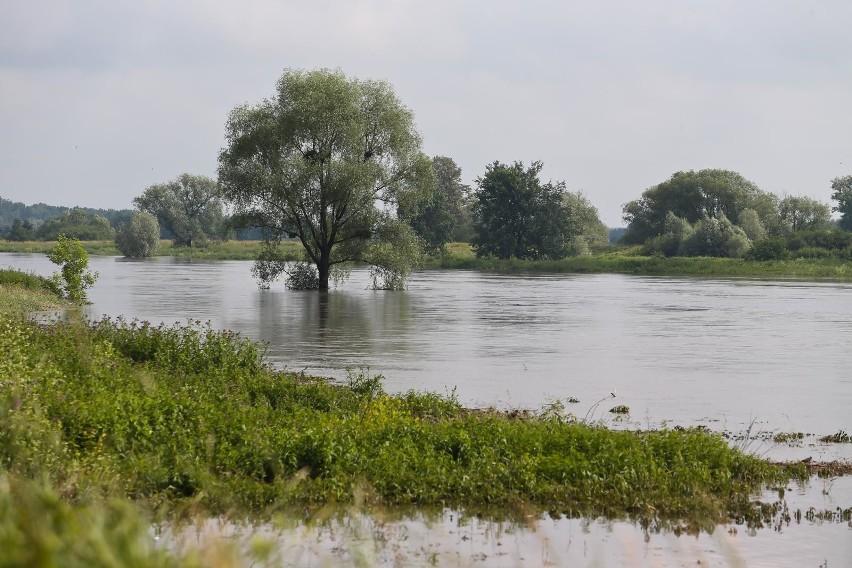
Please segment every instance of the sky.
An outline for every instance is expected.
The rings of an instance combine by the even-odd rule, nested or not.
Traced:
[[[385,79],[414,114],[426,154],[450,156],[463,168],[463,181],[472,185],[491,162],[543,161],[542,181],[564,181],[571,191],[583,191],[609,226],[622,226],[622,205],[679,171],[719,168],[735,170],[768,192],[810,196],[829,203],[832,178],[852,174],[852,72],[852,3],[847,0],[645,0],[641,1],[364,0],[3,0],[0,4],[0,197],[26,203],[123,209],[152,184],[170,181],[184,172],[215,177],[228,113],[239,104],[256,104],[274,95],[276,81],[286,69],[332,68],[360,79]]]

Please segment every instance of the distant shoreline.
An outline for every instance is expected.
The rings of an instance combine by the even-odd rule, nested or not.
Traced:
[[[619,249],[583,256],[569,257],[558,260],[536,260],[477,258],[468,243],[449,243],[443,256],[426,258],[422,269],[461,269],[497,272],[511,272],[572,273],[576,274],[609,273],[655,276],[682,276],[768,278],[789,278],[821,280],[852,281],[852,261],[832,259],[804,259],[756,261],[734,258],[641,256]],[[173,247],[172,242],[164,240],[155,255],[206,260],[253,260],[261,249],[261,241],[240,241],[214,242],[205,247]],[[46,254],[55,244],[49,241],[32,241],[22,242],[0,241],[0,252]],[[83,245],[90,255],[107,256],[120,256],[114,245],[111,241],[84,241]],[[301,260],[303,252],[301,244],[295,240],[282,243],[282,252],[286,260]]]

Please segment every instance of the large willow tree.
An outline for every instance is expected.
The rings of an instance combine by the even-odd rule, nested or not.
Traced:
[[[431,192],[435,176],[429,159],[420,150],[422,140],[415,129],[412,112],[401,103],[387,82],[347,78],[341,71],[286,71],[278,82],[276,96],[253,106],[239,106],[232,111],[226,127],[227,147],[220,153],[219,175],[225,197],[235,206],[235,216],[245,225],[263,228],[266,246],[254,269],[264,285],[288,269],[275,251],[282,238],[297,236],[304,246],[308,261],[316,267],[315,287],[328,290],[330,273],[338,265],[359,261],[373,266],[374,282],[378,287],[396,288],[403,283],[420,249],[412,230],[391,214],[401,202],[420,200]]]

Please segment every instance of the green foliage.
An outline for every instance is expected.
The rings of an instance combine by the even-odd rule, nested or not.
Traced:
[[[74,302],[86,302],[86,290],[93,286],[99,274],[88,271],[88,254],[81,244],[76,239],[68,238],[60,233],[54,248],[47,256],[53,263],[61,266],[60,272],[54,274],[53,281],[56,287],[62,290],[66,298]]]
[[[741,229],[729,221],[725,216],[721,214],[720,218],[705,218],[700,220],[695,224],[693,233],[683,242],[681,251],[684,256],[691,256],[732,257],[732,258],[743,257],[752,244]]]
[[[8,240],[21,242],[31,240],[33,240],[35,236],[35,228],[29,220],[22,220],[16,217],[11,226],[7,231],[5,237]]]
[[[56,294],[60,294],[60,290],[52,279],[49,279],[34,273],[30,273],[11,268],[0,268],[0,285],[7,286],[14,286],[30,290],[41,291],[48,291]]]
[[[767,261],[774,260],[782,260],[788,256],[785,239],[778,237],[771,237],[762,239],[754,242],[751,249],[746,253],[745,258],[748,260]]]
[[[718,169],[707,169],[698,171],[676,172],[669,180],[645,190],[640,199],[627,203],[624,207],[624,218],[629,224],[623,242],[630,244],[639,244],[663,232],[666,215],[670,212],[693,224],[704,218],[717,218],[723,215],[734,223],[739,223],[739,213],[746,208],[756,208],[756,204],[763,193],[756,185],[735,172]]]
[[[569,255],[578,255],[587,254],[592,250],[598,250],[606,246],[609,241],[609,229],[600,220],[598,210],[591,203],[582,192],[576,192],[564,191],[563,196],[563,202],[568,230],[570,236]]]
[[[73,506],[62,498],[51,488],[39,483],[15,477],[0,478],[0,553],[0,568],[35,567],[90,568],[121,566],[131,568],[166,567],[186,565],[184,561],[179,562],[165,549],[158,548],[148,533],[149,524],[129,503],[113,500],[102,503],[89,503]]]
[[[828,224],[830,220],[830,209],[829,205],[812,198],[801,196],[786,196],[780,200],[779,207],[779,214],[782,221],[791,231],[809,230],[824,226]]]
[[[36,234],[39,239],[51,241],[58,240],[60,234],[70,238],[80,240],[112,240],[115,236],[115,232],[106,218],[98,214],[90,213],[80,208],[74,208],[64,212],[60,215],[45,222],[37,229]]]
[[[290,264],[284,269],[288,275],[286,286],[288,289],[299,290],[315,290],[319,288],[319,277],[315,265],[308,262],[296,262]],[[262,282],[270,282],[268,277],[264,278],[259,275],[258,279]],[[264,266],[262,263],[255,266]]]
[[[14,226],[14,220],[18,219],[23,223],[27,223],[35,228],[44,222],[60,216],[70,208],[59,206],[53,206],[42,203],[28,206],[20,202],[14,202],[0,197],[0,235],[4,229]],[[130,211],[124,210],[85,208],[78,208],[90,215],[98,215],[106,218],[111,226],[115,227],[129,217]]]
[[[825,443],[852,443],[852,436],[851,436],[843,430],[839,430],[836,434],[820,437],[818,441]]]
[[[833,179],[831,183],[832,193],[831,199],[837,203],[832,209],[832,211],[841,213],[841,217],[839,221],[839,226],[846,231],[852,231],[852,176],[846,176]]]
[[[96,495],[136,499],[164,512],[185,506],[215,514],[234,510],[268,512],[294,505],[353,502],[455,506],[510,506],[517,503],[563,513],[699,519],[713,522],[750,511],[749,493],[781,475],[776,468],[731,448],[722,437],[698,430],[643,432],[613,431],[553,417],[464,410],[453,397],[411,393],[393,396],[383,392],[380,378],[353,374],[346,388],[298,374],[276,373],[264,365],[259,347],[232,334],[215,332],[208,327],[153,327],[144,323],[104,320],[93,323],[60,323],[44,326],[25,321],[0,321],[0,470],[19,478],[41,479],[73,496]]]
[[[428,251],[432,253],[441,251],[444,245],[451,240],[456,228],[456,220],[450,207],[446,197],[443,193],[436,191],[428,200],[410,205],[401,205],[398,209],[398,217],[407,223],[423,241]]]
[[[376,206],[377,202],[408,207],[432,194],[434,183],[434,167],[420,150],[421,140],[414,126],[413,116],[385,82],[348,78],[342,73],[323,69],[311,71],[286,71],[278,82],[276,96],[254,107],[240,106],[231,113],[226,130],[227,146],[220,155],[219,178],[241,224],[261,228],[269,245],[274,246],[286,237],[299,236],[309,260],[317,266],[320,289],[327,289],[333,266],[358,261],[373,262],[378,270],[404,273],[407,269],[390,264],[375,264],[400,260],[402,256],[383,253],[381,239],[398,232],[386,226],[390,218]],[[261,268],[258,273],[275,273]]]
[[[156,217],[150,213],[137,211],[132,214],[129,220],[116,231],[115,243],[117,248],[125,257],[140,258],[153,256],[159,246],[159,239],[160,233],[159,224]]]
[[[685,243],[690,240],[694,232],[693,226],[685,219],[678,217],[671,212],[668,212],[665,221],[663,234],[653,237],[647,241],[644,248],[646,253],[651,254],[660,254],[667,257],[677,256],[685,254]]]
[[[461,182],[461,169],[451,158],[444,156],[436,156],[431,159],[435,174],[436,185],[434,193],[424,201],[399,204],[398,217],[407,222],[415,232],[425,243],[427,249],[430,253],[442,252],[445,244],[453,240],[465,240],[473,236],[469,207],[470,199],[470,188]]]
[[[199,176],[183,173],[176,179],[169,182],[150,186],[139,196],[132,201],[139,210],[152,214],[157,218],[160,227],[173,235],[176,246],[206,246],[208,240],[224,238],[226,230],[223,207],[217,182],[205,176]]]
[[[564,182],[541,184],[538,176],[543,166],[542,162],[534,162],[526,169],[521,161],[508,166],[497,161],[487,166],[485,175],[477,179],[473,213],[475,237],[472,243],[478,257],[493,256],[501,259],[516,258],[522,259],[561,258],[567,255],[567,245],[572,236],[568,229],[566,212],[563,204]]]
[[[62,295],[53,280],[38,275],[9,268],[10,269],[0,269],[0,317],[25,317],[31,313],[37,311],[58,308],[61,303],[57,300]]]
[[[738,225],[752,242],[760,241],[768,237],[768,232],[758,213],[754,209],[748,208],[740,212],[739,221]]]

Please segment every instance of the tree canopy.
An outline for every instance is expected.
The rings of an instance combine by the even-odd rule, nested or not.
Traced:
[[[852,231],[852,176],[846,176],[833,179],[831,183],[832,193],[831,199],[838,203],[832,210],[841,214],[839,222],[839,226],[846,231]]]
[[[471,230],[469,215],[466,205],[469,198],[470,187],[461,182],[461,169],[452,158],[444,156],[434,156],[432,160],[436,182],[435,191],[423,201],[401,204],[398,211],[399,217],[407,222],[424,241],[430,251],[441,250],[446,243],[457,239],[460,233],[469,234]]]
[[[115,239],[116,247],[125,257],[140,258],[152,256],[158,247],[160,234],[159,224],[155,215],[142,211],[135,211],[127,222],[117,229]]]
[[[755,204],[760,205],[760,196],[764,194],[756,185],[736,172],[720,169],[707,169],[698,171],[677,172],[669,179],[644,191],[640,199],[624,204],[624,219],[628,224],[628,230],[622,240],[627,243],[642,243],[652,237],[664,233],[666,216],[670,212],[692,224],[704,218],[719,218],[722,214],[734,224],[739,223],[739,213],[747,208],[754,208],[760,213],[765,207],[758,208]]]
[[[140,211],[148,212],[156,217],[161,228],[169,232],[174,238],[174,245],[181,246],[203,245],[211,238],[221,238],[225,229],[225,222],[218,184],[211,178],[183,173],[175,180],[150,186],[139,196],[132,201]]]
[[[73,208],[65,211],[60,215],[45,222],[36,230],[36,236],[43,240],[57,240],[59,235],[63,234],[70,239],[85,240],[113,240],[115,233],[107,219],[99,214],[89,213],[85,210],[80,208]]]
[[[288,269],[275,252],[281,239],[296,236],[304,246],[308,261],[317,268],[316,287],[327,290],[332,268],[357,260],[372,264],[375,276],[383,276],[377,287],[399,287],[415,259],[402,251],[417,251],[410,245],[416,238],[408,225],[391,215],[392,207],[424,200],[434,189],[434,171],[430,160],[420,151],[421,139],[416,130],[412,112],[401,103],[387,82],[346,77],[342,72],[323,69],[309,71],[287,70],[278,82],[275,96],[253,106],[239,106],[231,112],[226,128],[227,145],[219,157],[219,178],[226,196],[244,226],[257,226],[264,230],[266,249],[256,264],[256,273],[265,284]]]
[[[477,256],[493,255],[499,258],[539,259],[544,258],[562,258],[568,254],[569,233],[563,200],[565,189],[564,182],[542,184],[538,176],[544,164],[536,160],[527,168],[519,160],[510,165],[496,161],[486,167],[486,173],[478,179],[473,210],[473,221],[475,233],[473,244]]]

